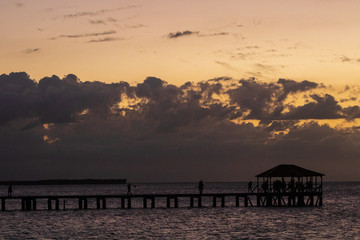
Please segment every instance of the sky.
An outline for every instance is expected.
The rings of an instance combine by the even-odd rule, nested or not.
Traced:
[[[360,91],[360,49],[357,45],[360,41],[360,1],[325,0],[312,1],[258,0],[206,0],[189,1],[139,0],[126,1],[114,0],[61,0],[1,0],[0,5],[0,127],[0,180],[27,180],[58,178],[127,178],[131,181],[155,182],[172,181],[247,181],[259,173],[278,164],[290,163],[324,173],[328,181],[360,180],[360,126],[359,122],[360,110],[358,95]]]

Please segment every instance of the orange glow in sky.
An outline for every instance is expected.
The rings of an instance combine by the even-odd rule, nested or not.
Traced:
[[[256,1],[239,0],[175,1],[154,0],[150,1],[140,0],[127,1],[111,0],[99,1],[91,0],[63,1],[45,0],[30,0],[24,1],[2,0],[0,4],[0,27],[2,34],[0,41],[0,69],[2,73],[25,71],[37,80],[47,75],[55,74],[61,76],[73,72],[83,81],[97,81],[111,82],[126,81],[134,83],[142,81],[148,76],[156,76],[176,85],[189,81],[199,81],[221,76],[227,76],[237,78],[255,77],[264,81],[273,81],[282,78],[320,82],[331,84],[356,83],[360,77],[360,50],[358,46],[360,39],[360,1],[337,1],[333,0],[305,1],[264,0]],[[176,34],[178,31],[180,36],[170,38],[170,34]]]

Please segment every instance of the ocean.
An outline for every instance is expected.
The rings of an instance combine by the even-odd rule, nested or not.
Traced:
[[[212,208],[212,199],[204,199],[203,208],[189,208],[188,199],[179,199],[179,208],[166,208],[166,200],[156,202],[158,208],[152,209],[142,209],[142,199],[133,203],[133,209],[120,209],[119,201],[114,200],[107,203],[109,209],[96,210],[96,202],[89,202],[89,210],[77,210],[77,202],[69,200],[60,203],[60,211],[46,211],[47,205],[46,200],[37,202],[38,211],[20,211],[20,200],[7,202],[8,211],[0,212],[0,239],[360,239],[360,182],[324,182],[324,198],[322,207],[307,207],[303,208],[293,207],[235,207],[234,199],[226,199],[226,207]],[[64,195],[101,194],[126,194],[126,185],[75,185],[57,186],[13,186],[13,195]],[[152,193],[197,193],[197,183],[160,183],[156,184],[134,183],[132,190],[133,194]],[[227,192],[247,192],[247,183],[209,183],[205,182],[204,193]],[[0,196],[7,194],[7,186],[0,186]]]

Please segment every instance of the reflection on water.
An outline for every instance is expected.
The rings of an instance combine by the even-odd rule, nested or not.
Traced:
[[[227,199],[227,208],[187,208],[188,204],[179,202],[180,209],[165,209],[165,201],[158,204],[164,204],[164,208],[148,209],[141,209],[141,203],[139,202],[136,209],[125,210],[116,208],[104,210],[74,210],[21,212],[17,210],[0,212],[0,239],[137,239],[141,238],[147,239],[264,239],[357,239],[360,235],[360,212],[358,208],[360,201],[360,183],[325,183],[324,188],[324,206],[313,208],[234,208],[233,200]],[[24,195],[103,194],[119,194],[126,193],[126,185],[95,185],[91,186],[14,186],[14,195]],[[135,184],[134,193],[197,193],[197,183],[185,183],[183,184]],[[246,183],[205,183],[204,192],[224,192],[247,191]],[[1,196],[7,192],[7,186],[0,186]],[[19,209],[18,203],[13,203],[15,209]],[[117,203],[113,201],[112,206],[117,208]],[[211,206],[210,200],[204,205]],[[71,206],[70,202],[66,202],[67,207]],[[43,203],[37,203],[40,208]],[[95,206],[95,202],[88,205]],[[47,205],[44,201],[43,208]]]

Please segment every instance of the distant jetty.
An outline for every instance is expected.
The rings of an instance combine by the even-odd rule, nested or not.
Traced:
[[[16,185],[80,185],[101,184],[125,184],[127,183],[127,179],[51,179],[49,180],[44,180],[24,181],[0,181],[0,185],[11,185],[9,184]]]

